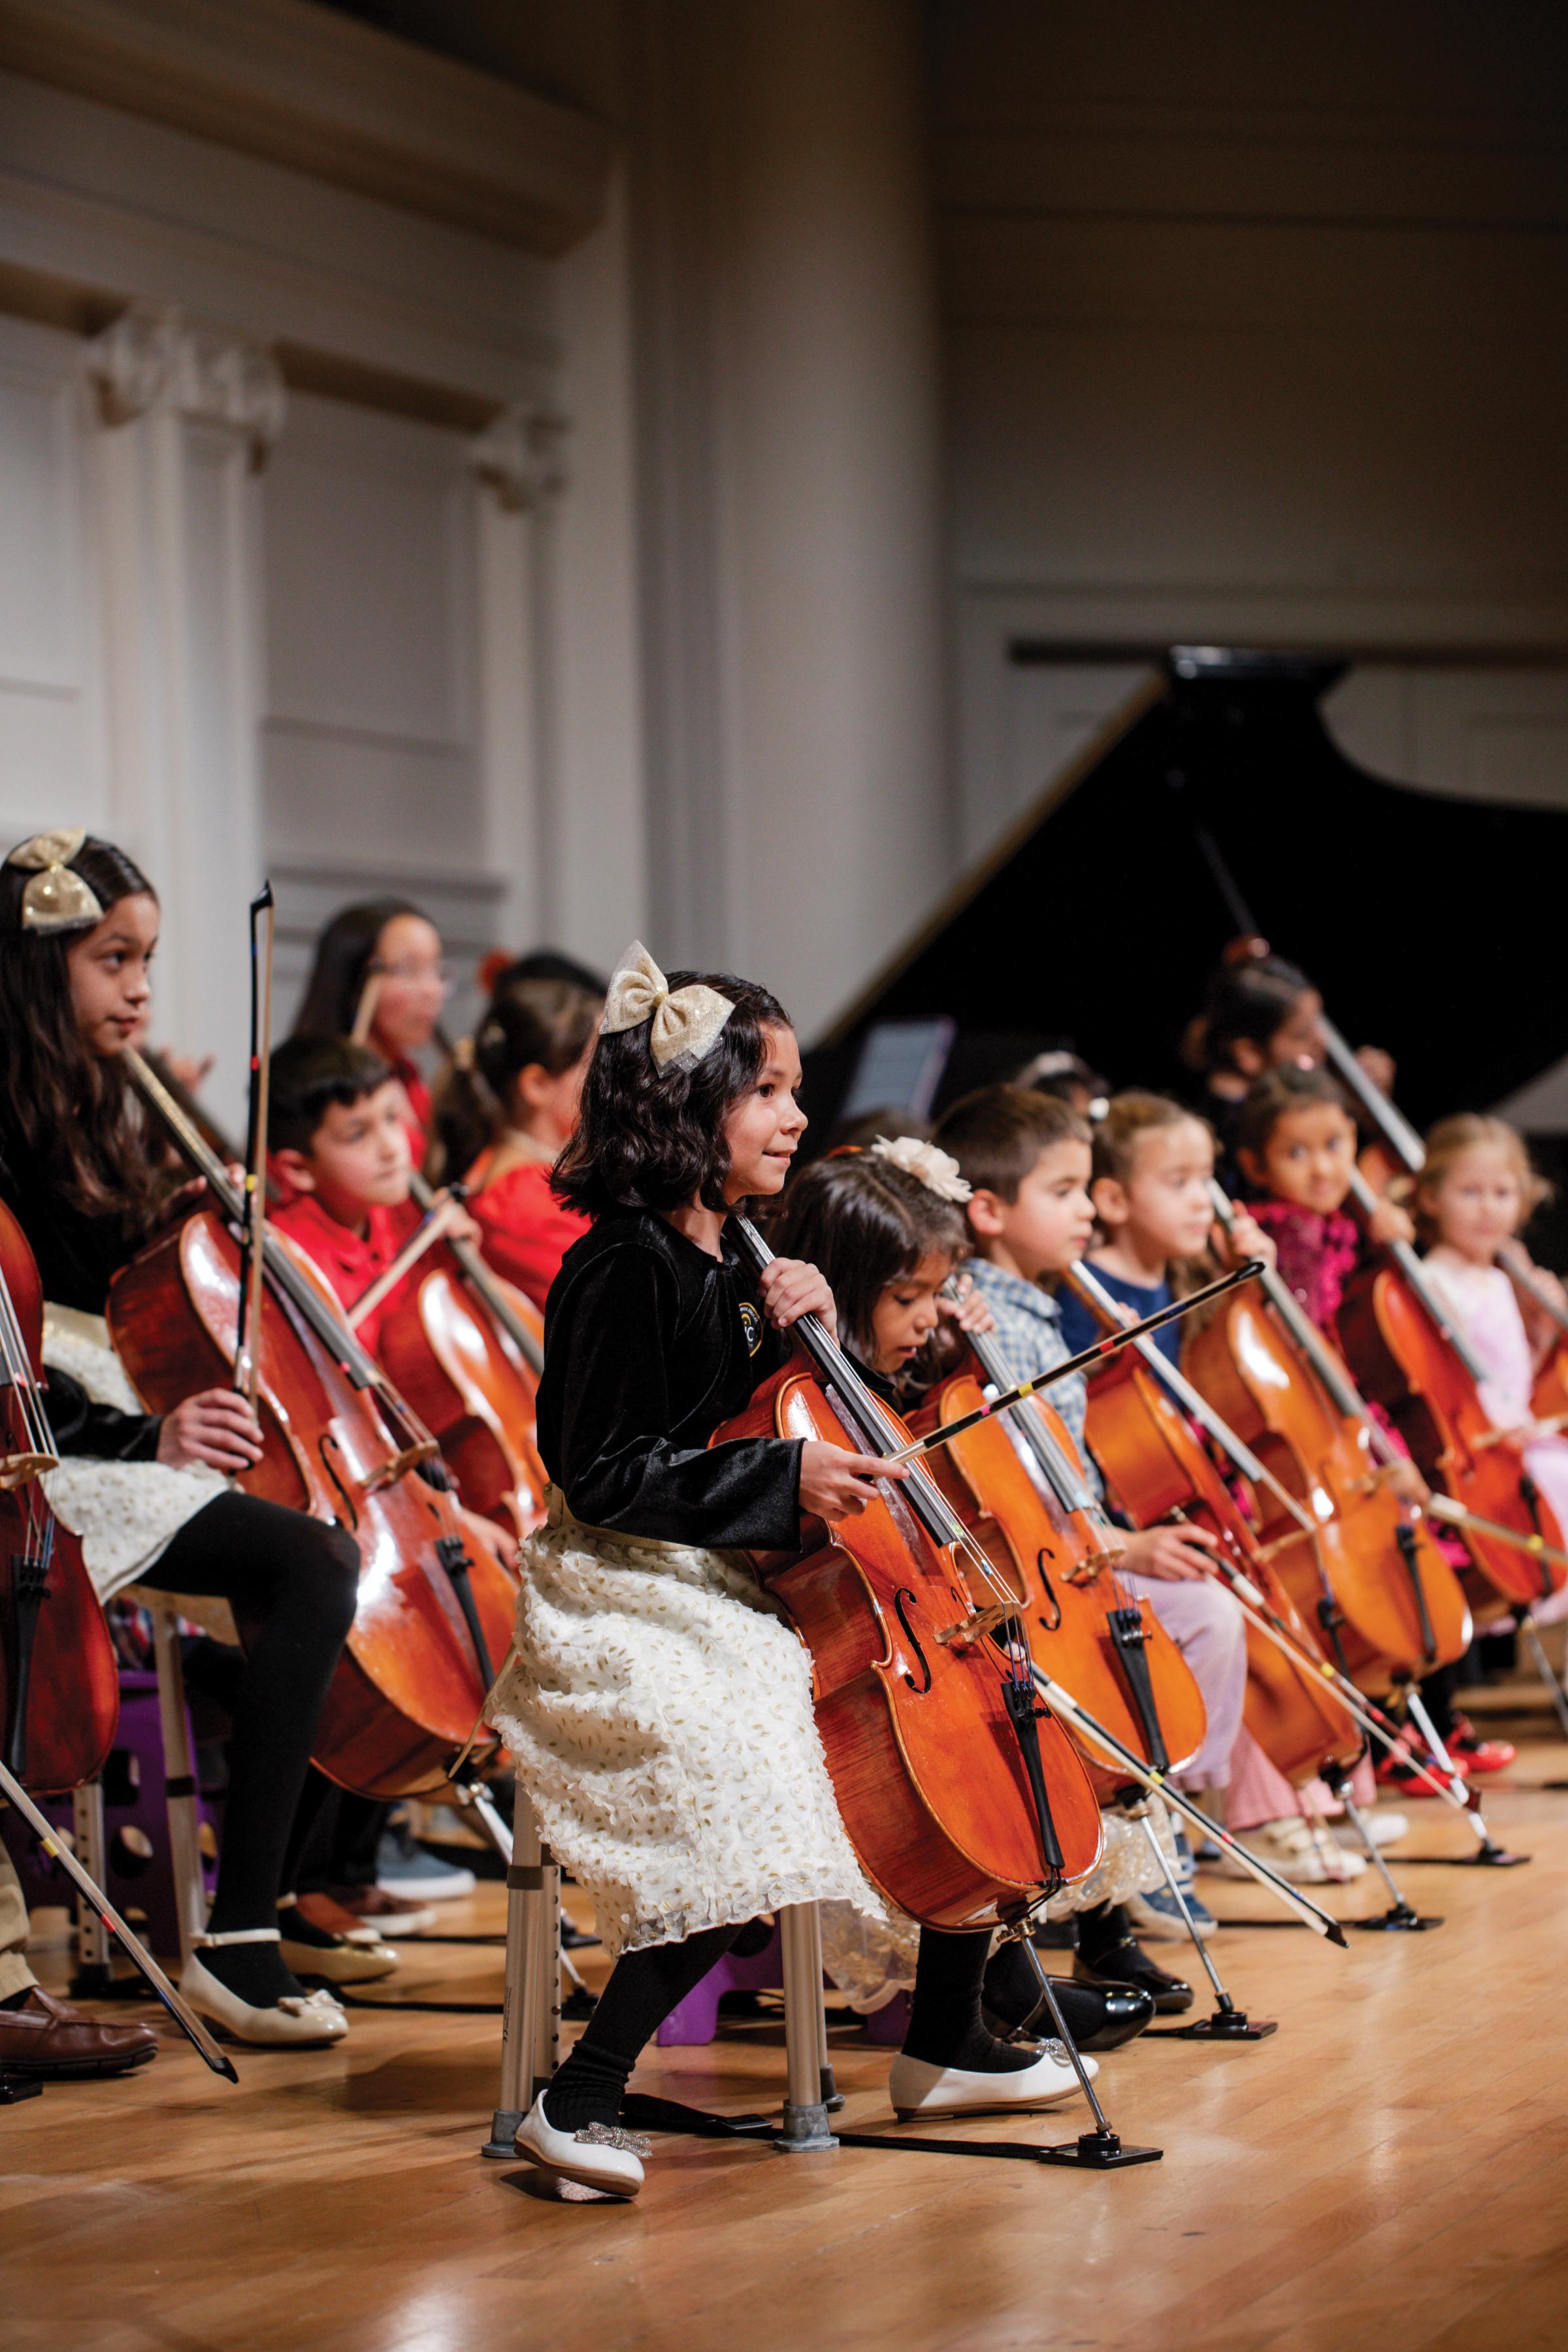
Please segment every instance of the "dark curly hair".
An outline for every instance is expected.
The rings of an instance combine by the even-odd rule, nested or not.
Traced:
[[[833,1292],[842,1337],[862,1361],[870,1361],[873,1347],[872,1317],[879,1297],[887,1285],[910,1274],[927,1255],[949,1256],[955,1265],[969,1245],[967,1223],[962,1207],[937,1195],[920,1178],[868,1150],[854,1147],[816,1162],[791,1183],[768,1227],[768,1241],[777,1255],[805,1260],[818,1267]]]
[[[657,1067],[651,1055],[648,1022],[599,1038],[584,1086],[578,1129],[552,1173],[552,1189],[560,1199],[593,1217],[617,1206],[667,1212],[697,1201],[722,1212],[730,1162],[724,1134],[725,1118],[755,1080],[765,1058],[765,1031],[794,1027],[785,1011],[767,990],[731,975],[683,971],[668,975],[670,992],[698,983],[727,998],[734,1008],[710,1050],[700,1059]]]
[[[0,866],[0,1034],[5,1038],[5,1089],[0,1118],[9,1148],[44,1170],[67,1204],[91,1216],[120,1217],[132,1235],[149,1228],[173,1180],[162,1149],[152,1145],[140,1103],[117,1056],[100,1060],[85,1045],[72,1004],[68,952],[93,926],[49,934],[22,929],[22,898],[33,874],[16,866]],[[105,916],[126,897],[157,894],[142,870],[117,846],[89,835],[66,864],[89,887]]]

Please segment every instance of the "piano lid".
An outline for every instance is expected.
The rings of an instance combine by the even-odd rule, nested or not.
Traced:
[[[1065,1035],[1119,1087],[1191,1087],[1178,1046],[1224,948],[1241,930],[1257,930],[1321,987],[1331,1015],[1352,1040],[1384,1043],[1397,1056],[1401,1104],[1418,1126],[1458,1108],[1488,1108],[1568,1053],[1563,893],[1568,875],[1568,813],[1471,802],[1387,782],[1349,761],[1328,732],[1319,701],[1346,667],[1330,659],[1180,647],[1118,728],[1068,772],[888,965],[808,1058],[809,1102],[819,1136],[845,1094],[868,1028],[881,1021],[952,1017],[958,1031],[936,1108]]]

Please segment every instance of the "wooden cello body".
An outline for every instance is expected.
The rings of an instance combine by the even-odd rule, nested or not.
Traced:
[[[97,1777],[108,1757],[119,1721],[120,1696],[117,1664],[108,1627],[77,1538],[53,1517],[39,1480],[48,1458],[47,1424],[38,1416],[42,1379],[42,1289],[30,1246],[11,1211],[0,1202],[0,1358],[6,1377],[0,1391],[0,1756],[28,1790],[39,1794],[64,1793]]]
[[[1092,1451],[1116,1499],[1141,1528],[1166,1520],[1189,1521],[1215,1535],[1228,1559],[1251,1580],[1310,1659],[1322,1653],[1315,1639],[1191,1426],[1151,1370],[1129,1349],[1110,1360],[1089,1384],[1088,1428]],[[1312,1668],[1300,1669],[1250,1622],[1247,1629],[1247,1676],[1244,1717],[1247,1729],[1286,1778],[1300,1786],[1327,1762],[1348,1765],[1359,1756],[1363,1743],[1352,1717]]]
[[[1266,1486],[1254,1486],[1259,1543],[1302,1617],[1327,1632],[1338,1663],[1359,1686],[1378,1696],[1463,1654],[1470,1637],[1469,1612],[1457,1576],[1423,1521],[1415,1518],[1380,1475],[1366,1426],[1337,1410],[1253,1294],[1235,1294],[1186,1341],[1182,1367],[1190,1380],[1310,1517],[1315,1530],[1307,1535]]]
[[[458,1270],[440,1250],[382,1320],[379,1360],[396,1388],[437,1440],[469,1508],[508,1526],[520,1540],[544,1522],[547,1477],[536,1447],[537,1376],[509,1333],[463,1284]],[[500,1285],[515,1317],[534,1332],[542,1356],[542,1324],[531,1304],[509,1286]]]
[[[365,1796],[390,1798],[439,1789],[470,1733],[489,1686],[485,1665],[498,1664],[511,1636],[512,1588],[490,1549],[470,1542],[454,1496],[415,1475],[435,1443],[404,1443],[294,1302],[269,1281],[262,1292],[259,1410],[265,1446],[263,1460],[237,1480],[243,1489],[347,1528],[361,1551],[358,1608],[318,1727],[314,1759],[328,1775]],[[165,1411],[191,1393],[232,1379],[239,1309],[238,1247],[223,1219],[205,1210],[157,1242],[114,1278],[108,1314],[121,1360],[149,1410]],[[273,1234],[268,1241],[269,1276],[278,1252],[333,1322],[340,1310],[309,1261]],[[487,1654],[482,1664],[458,1592],[466,1573]]]
[[[1475,1378],[1396,1263],[1373,1259],[1352,1278],[1337,1319],[1345,1353],[1365,1393],[1384,1406],[1428,1482],[1476,1514],[1562,1549],[1565,1538],[1550,1506],[1531,1481],[1521,1449],[1507,1439],[1494,1442]],[[1468,1528],[1464,1537],[1474,1564],[1459,1579],[1472,1603],[1494,1611],[1506,1604],[1528,1606],[1562,1588],[1566,1571],[1539,1556]]]
[[[927,1927],[973,1930],[1017,1913],[1047,1888],[1086,1874],[1100,1858],[1101,1836],[1098,1801],[1075,1748],[1051,1717],[1036,1723],[1056,1853],[1047,1852],[1022,1746],[1008,1713],[1001,1654],[990,1640],[965,1637],[972,1602],[952,1546],[939,1542],[918,1497],[889,1483],[860,1516],[820,1533],[803,1556],[758,1562],[812,1655],[816,1719],[844,1823],[868,1875],[884,1895]],[[830,1398],[807,1363],[796,1359],[761,1388],[744,1412],[716,1433],[713,1444],[742,1435],[818,1439],[859,1452],[880,1429],[847,1427],[837,1383]],[[896,1416],[879,1408],[888,1428],[902,1431]]]
[[[984,1420],[931,1455],[931,1475],[1019,1602],[1032,1649],[1045,1671],[1131,1752],[1159,1769],[1177,1769],[1192,1760],[1206,1732],[1206,1716],[1201,1694],[1181,1653],[1148,1606],[1121,1587],[1097,1531],[1052,1506],[1036,1486],[1001,1420]],[[963,1370],[941,1382],[910,1421],[916,1434],[925,1434],[974,1411],[984,1402],[981,1383],[973,1371]],[[1128,1775],[1086,1748],[1085,1762],[1096,1790],[1110,1799],[1130,1787]],[[1076,1461],[1070,1433],[1050,1408],[1034,1398],[1021,1411],[1042,1414],[1056,1447]]]

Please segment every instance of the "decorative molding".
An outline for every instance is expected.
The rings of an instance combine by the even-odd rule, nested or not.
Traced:
[[[270,350],[215,323],[188,320],[174,306],[132,305],[87,346],[89,373],[98,390],[103,420],[111,426],[132,422],[164,403],[188,419],[226,426],[246,438],[253,467],[259,468],[282,428],[288,404],[282,373]]]
[[[554,410],[515,404],[501,413],[470,445],[470,461],[478,478],[494,491],[501,507],[508,511],[531,511],[539,509],[563,490],[568,479],[561,451],[570,426],[570,421]]]
[[[591,118],[306,0],[0,0],[0,63],[39,79],[404,208],[552,257],[570,249],[600,221],[616,139]]]

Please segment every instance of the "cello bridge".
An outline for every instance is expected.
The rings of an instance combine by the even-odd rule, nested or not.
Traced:
[[[966,1647],[989,1637],[1000,1626],[1017,1616],[1019,1603],[1011,1601],[992,1603],[974,1611],[966,1619],[938,1631],[936,1638],[941,1645],[948,1647]]]

